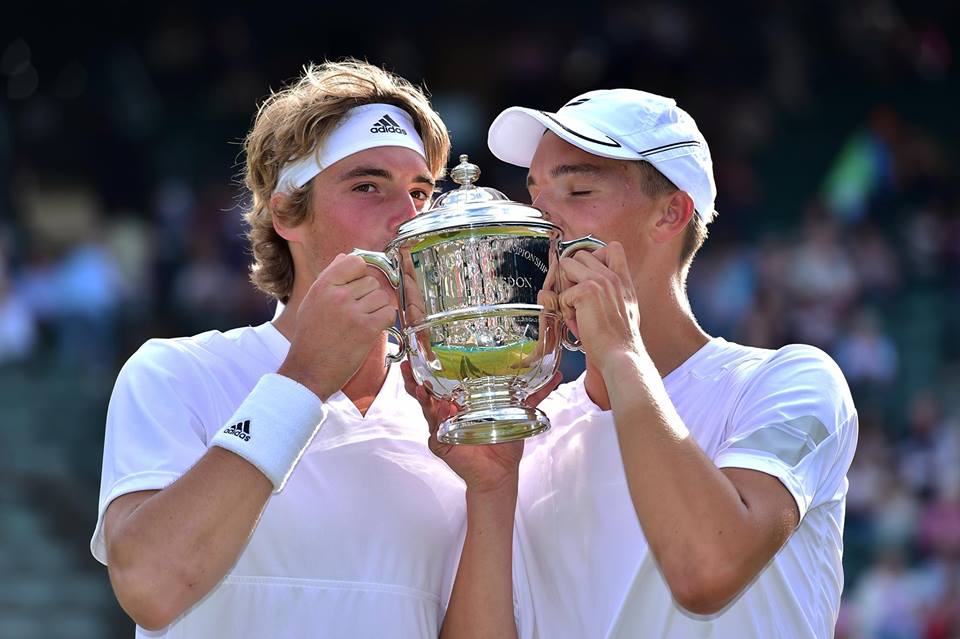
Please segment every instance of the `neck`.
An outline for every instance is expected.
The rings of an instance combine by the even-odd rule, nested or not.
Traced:
[[[637,285],[637,298],[640,302],[640,330],[642,345],[662,378],[680,366],[709,341],[710,336],[701,329],[692,313],[682,282],[677,278],[673,278],[668,285],[656,290],[644,291]],[[610,400],[600,369],[588,357],[585,384],[586,391],[593,402],[603,410],[610,410]]]
[[[385,333],[371,349],[369,353],[356,372],[340,390],[355,404],[360,413],[364,415],[378,394],[386,379],[388,368],[383,364],[388,351],[388,344]],[[294,290],[287,304],[273,323],[279,332],[292,344],[297,325],[297,315],[301,302],[309,287],[298,287],[295,282]]]

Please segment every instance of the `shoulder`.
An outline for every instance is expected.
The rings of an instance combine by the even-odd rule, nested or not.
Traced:
[[[249,338],[250,329],[242,328],[225,332],[210,331],[187,337],[167,338],[154,338],[147,341],[129,358],[120,371],[118,382],[127,379],[167,380],[175,385],[191,384],[197,377],[206,378],[218,375],[219,369],[229,366],[243,346],[243,342]]]
[[[795,343],[770,352],[768,356],[744,372],[743,384],[739,393],[738,411],[762,409],[766,412],[775,412],[786,418],[792,416],[814,416],[823,423],[834,425],[828,431],[835,431],[855,417],[856,412],[849,387],[839,367],[827,353],[813,346]]]
[[[850,397],[850,391],[841,369],[829,355],[817,347],[803,344],[791,344],[783,347],[773,352],[758,365],[751,378],[754,383],[767,386],[774,386],[770,390],[780,389],[785,390],[793,389],[798,391],[807,390],[830,396],[837,401],[847,401]]]
[[[698,378],[714,378],[714,381],[726,377],[744,393],[759,385],[767,386],[771,384],[778,386],[790,387],[814,384],[838,394],[849,393],[842,371],[831,356],[815,346],[804,344],[790,344],[775,350],[745,346],[730,342],[724,342],[723,347],[698,364],[694,374]]]
[[[202,365],[207,358],[205,344],[217,338],[213,333],[220,334],[215,331],[190,337],[168,338],[154,338],[147,341],[128,359],[123,368],[122,373],[159,371],[180,372]]]

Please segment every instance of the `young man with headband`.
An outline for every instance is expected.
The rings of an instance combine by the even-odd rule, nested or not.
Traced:
[[[397,366],[385,367],[388,345],[383,330],[395,322],[396,295],[360,258],[346,255],[355,247],[382,250],[399,228],[428,202],[449,154],[449,134],[421,91],[400,78],[368,64],[350,61],[309,67],[297,83],[271,96],[261,108],[246,142],[246,185],[252,197],[246,216],[254,261],[250,274],[255,285],[284,305],[271,323],[185,338],[151,340],[132,356],[119,375],[108,411],[98,524],[91,543],[93,555],[106,564],[119,602],[138,624],[137,637],[436,637],[464,526],[463,483],[426,448],[427,431],[418,404],[405,393]]]
[[[489,147],[499,159],[527,168],[531,200],[571,237],[591,234],[610,243],[606,248],[561,259],[560,307],[586,352],[587,370],[581,378],[558,389],[542,404],[554,427],[543,436],[529,440],[520,466],[487,467],[487,482],[519,488],[513,573],[510,567],[513,508],[477,509],[468,501],[468,543],[475,527],[488,532],[486,542],[465,546],[444,629],[449,637],[478,636],[564,638],[823,638],[833,636],[843,582],[841,558],[847,472],[857,441],[857,416],[843,374],[826,354],[811,346],[793,345],[774,351],[738,345],[704,333],[691,312],[685,290],[686,273],[714,215],[715,187],[709,148],[693,119],[670,99],[635,90],[619,89],[587,92],[554,113],[514,107],[503,112],[490,126]],[[439,451],[467,480],[468,494],[474,478],[473,461],[451,451]],[[419,393],[427,414],[439,409]]]

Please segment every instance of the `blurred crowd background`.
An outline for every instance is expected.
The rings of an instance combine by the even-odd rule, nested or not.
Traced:
[[[385,66],[428,88],[453,137],[455,154],[466,153],[484,170],[481,182],[524,202],[523,171],[500,164],[485,149],[486,126],[501,109],[514,104],[555,109],[579,92],[626,85],[672,96],[697,119],[712,148],[719,191],[717,220],[692,270],[689,288],[696,313],[707,331],[747,344],[774,348],[792,342],[812,343],[831,353],[846,373],[860,413],[860,445],[851,470],[845,539],[846,584],[838,638],[937,639],[960,637],[960,203],[957,3],[870,0],[748,3],[662,2],[514,5],[497,10],[370,3],[309,13],[195,7],[143,16],[58,15],[9,20],[0,30],[0,431],[0,638],[131,637],[132,625],[113,600],[105,570],[88,553],[95,518],[105,409],[121,363],[146,339],[260,323],[270,318],[273,306],[246,281],[241,144],[260,100],[298,74],[303,63],[354,55]],[[568,380],[580,362],[565,359]]]

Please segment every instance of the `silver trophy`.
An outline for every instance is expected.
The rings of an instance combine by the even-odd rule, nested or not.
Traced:
[[[383,272],[398,292],[401,329],[388,329],[400,342],[400,352],[388,358],[393,362],[409,356],[414,377],[434,395],[457,403],[461,411],[440,425],[438,437],[443,443],[484,444],[512,441],[547,431],[550,421],[540,409],[523,405],[525,398],[549,381],[559,365],[561,346],[577,351],[580,344],[570,341],[559,310],[557,266],[559,257],[583,249],[597,249],[604,243],[589,237],[563,243],[560,228],[546,220],[539,209],[511,201],[498,190],[474,186],[481,171],[463,155],[450,176],[460,187],[439,197],[428,210],[402,225],[384,253],[359,250],[352,251]]]

